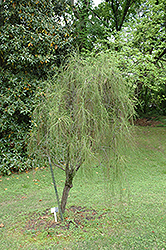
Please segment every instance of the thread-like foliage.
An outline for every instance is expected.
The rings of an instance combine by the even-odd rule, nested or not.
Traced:
[[[120,75],[113,62],[113,58],[110,58],[109,54],[102,54],[94,58],[85,59],[78,57],[73,57],[56,79],[53,79],[46,83],[45,98],[41,100],[34,114],[35,121],[34,132],[32,138],[32,146],[37,155],[42,158],[46,157],[50,155],[53,163],[58,167],[62,169],[66,172],[66,179],[65,186],[62,198],[62,212],[64,212],[69,191],[72,186],[72,181],[75,174],[82,165],[91,168],[90,163],[93,158],[103,160],[107,167],[118,159],[119,155],[118,150],[123,147],[123,142],[128,138],[129,132],[129,121],[134,114],[134,110],[132,102],[129,98],[127,87],[125,82]]]

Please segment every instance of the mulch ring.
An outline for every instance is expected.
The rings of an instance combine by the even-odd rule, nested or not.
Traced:
[[[151,117],[149,118],[141,118],[134,121],[135,126],[136,125],[143,126],[150,126],[152,127],[161,126],[165,124],[160,121],[158,121],[157,122],[156,117]]]
[[[83,229],[85,225],[86,224],[91,221],[98,220],[99,220],[107,214],[104,210],[99,213],[93,209],[87,209],[86,207],[74,206],[73,206],[68,209],[66,209],[66,213],[69,217],[65,217],[63,222],[62,223],[58,214],[58,222],[56,223],[54,219],[54,215],[52,214],[51,213],[50,209],[46,209],[42,214],[37,213],[29,214],[28,217],[29,218],[26,223],[25,228],[26,231],[40,231],[52,229],[67,230],[72,226],[72,227],[79,228]]]

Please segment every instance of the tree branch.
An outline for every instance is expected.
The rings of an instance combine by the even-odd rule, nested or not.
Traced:
[[[114,2],[114,0],[112,0],[111,4],[113,12],[114,17],[115,25],[117,32],[119,30],[118,27],[118,20],[117,19],[118,17],[117,12],[118,14],[118,9],[115,9]]]
[[[74,14],[77,19],[80,19],[80,17],[79,13],[74,5],[71,4],[70,7],[71,7]]]
[[[57,164],[52,160],[52,163],[57,167],[64,171],[65,171],[65,169],[59,165]]]
[[[77,166],[76,164],[76,168],[75,171],[77,172],[85,160],[86,159],[81,160],[80,158],[80,162]]]
[[[109,25],[104,21],[102,19],[95,11],[94,9],[88,8],[89,11],[97,18],[108,28],[109,28]],[[88,20],[90,21],[92,20]],[[91,23],[92,23],[93,22],[91,22]]]
[[[119,26],[119,32],[121,30],[123,23],[128,12],[128,11],[131,6],[136,0],[130,1],[132,0],[127,0],[125,5],[124,8],[123,13]]]

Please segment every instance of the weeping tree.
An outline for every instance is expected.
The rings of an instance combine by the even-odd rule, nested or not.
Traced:
[[[88,58],[84,59],[77,56],[71,59],[61,72],[54,78],[47,82],[45,90],[40,97],[39,103],[34,113],[34,127],[32,135],[30,147],[39,159],[46,159],[49,157],[54,165],[65,172],[65,185],[63,191],[61,202],[62,213],[64,213],[69,192],[73,185],[73,179],[78,171],[81,167],[91,169],[91,163],[93,159],[104,162],[104,166],[108,171],[112,165],[116,172],[119,165],[116,163],[119,161],[120,153],[125,141],[128,140],[129,130],[129,120],[131,120],[134,113],[133,104],[129,97],[127,86],[116,68],[115,62],[115,58],[111,58],[110,54],[103,54],[93,58]]]

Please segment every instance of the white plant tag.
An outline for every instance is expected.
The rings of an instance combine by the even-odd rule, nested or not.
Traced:
[[[56,211],[57,213],[58,211],[58,207],[53,207],[55,208],[51,208],[51,213],[54,213],[55,221],[56,223],[57,221]]]

